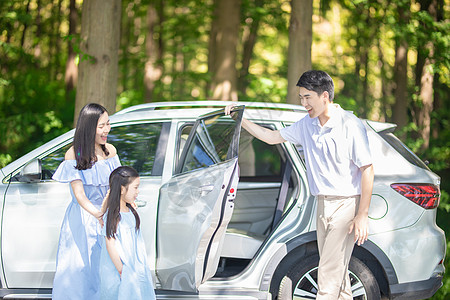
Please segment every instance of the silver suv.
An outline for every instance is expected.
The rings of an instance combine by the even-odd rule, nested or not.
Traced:
[[[307,115],[302,106],[267,103],[242,102],[234,120],[222,112],[226,102],[203,101],[199,102],[172,102],[145,104],[124,109],[110,117],[112,129],[107,140],[117,148],[122,164],[132,166],[139,171],[141,178],[140,194],[137,203],[158,299],[315,299],[318,257],[315,228],[316,202],[309,192],[302,149],[298,144],[268,145],[254,138],[239,127],[243,116],[267,128],[280,129]],[[419,299],[431,297],[442,284],[446,246],[444,232],[434,223],[440,195],[440,178],[435,174],[393,134],[396,125],[364,120],[374,161],[375,179],[370,211],[370,240],[361,246],[355,246],[349,268],[354,299],[372,299],[404,297]],[[73,141],[73,129],[1,169],[1,249],[0,298],[50,298],[60,226],[70,198],[69,186],[50,179]]]

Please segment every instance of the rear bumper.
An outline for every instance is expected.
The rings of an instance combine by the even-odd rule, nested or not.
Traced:
[[[426,299],[432,297],[436,292],[442,285],[442,277],[433,277],[427,280],[407,283],[390,285],[391,299],[406,299],[410,300],[417,299]]]

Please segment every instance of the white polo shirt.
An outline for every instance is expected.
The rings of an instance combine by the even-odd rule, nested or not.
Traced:
[[[302,145],[304,153],[311,195],[329,195],[344,196],[361,195],[361,174],[360,167],[372,164],[371,156],[366,129],[360,119],[351,113],[343,110],[338,104],[329,104],[330,119],[322,127],[318,118],[311,118],[307,115],[303,118],[290,126],[280,130],[280,134],[284,139],[297,145]]]

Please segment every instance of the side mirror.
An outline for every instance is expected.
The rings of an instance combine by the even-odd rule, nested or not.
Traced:
[[[20,172],[18,177],[18,181],[23,182],[31,183],[35,182],[39,182],[41,179],[42,174],[42,170],[41,161],[38,159],[34,159],[24,166]]]

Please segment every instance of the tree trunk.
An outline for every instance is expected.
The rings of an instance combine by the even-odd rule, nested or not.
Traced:
[[[312,67],[311,56],[312,34],[312,24],[313,4],[313,0],[291,0],[291,11],[289,31],[288,63],[288,86],[287,103],[299,104],[298,91],[296,85],[301,74],[311,69]]]
[[[396,43],[395,53],[394,72],[394,96],[395,102],[392,108],[392,120],[398,127],[400,129],[404,128],[408,123],[408,109],[409,105],[408,96],[408,76],[407,72],[408,64],[408,43],[404,35],[399,35],[395,37]],[[397,4],[398,18],[398,25],[404,27],[409,23],[410,15],[410,2],[405,2]],[[407,133],[403,133],[404,138]]]
[[[431,113],[433,110],[433,82],[434,76],[432,70],[432,61],[433,47],[431,42],[426,45],[430,52],[429,57],[425,61],[422,72],[420,88],[420,93],[419,97],[422,102],[422,107],[419,111],[417,118],[420,137],[423,139],[423,143],[421,147],[422,151],[428,149],[430,140],[430,135]]]
[[[21,43],[20,44],[22,49],[24,47],[25,39],[28,26],[27,21],[26,23],[25,21],[24,26],[22,33],[21,39]],[[28,0],[26,5],[25,14],[28,15],[29,15],[29,9],[31,0]]]
[[[69,28],[68,51],[68,59],[66,64],[65,75],[66,98],[68,101],[70,92],[74,89],[77,83],[78,75],[78,69],[75,62],[76,56],[73,46],[77,41],[73,40],[75,35],[78,22],[78,13],[76,5],[76,0],[70,0],[69,9]]]
[[[80,109],[87,103],[94,102],[101,104],[112,114],[115,112],[116,100],[116,93],[118,73],[118,54],[120,35],[121,0],[110,0],[106,1],[96,0],[85,0],[82,7],[81,50],[84,54],[80,61],[79,68],[79,80],[76,98],[74,123],[76,123]]]
[[[40,42],[42,38],[41,36],[42,34],[42,22],[41,9],[42,9],[40,0],[37,0],[36,6],[36,12],[37,14],[35,22],[36,28],[35,37],[32,47],[33,45],[33,54],[38,60],[41,56],[41,46]]]
[[[129,72],[130,67],[129,66],[129,50],[133,45],[131,39],[133,35],[131,34],[133,20],[136,17],[133,10],[134,1],[128,1],[124,3],[122,8],[123,12],[123,16],[121,30],[121,41],[120,39],[121,57],[120,71],[121,79],[121,90],[129,90],[129,78],[131,74]]]
[[[57,80],[57,76],[61,71],[59,62],[60,58],[61,40],[59,37],[62,18],[61,14],[62,0],[58,0],[56,4],[52,3],[53,8],[52,9],[52,15],[53,13],[52,19],[53,29],[51,33],[48,54],[50,58],[49,63],[49,72],[51,80]]]
[[[434,91],[433,86],[434,75],[432,70],[433,66],[434,45],[430,40],[422,45],[422,49],[418,49],[419,54],[418,57],[418,63],[419,67],[415,69],[421,73],[415,75],[417,76],[420,74],[420,86],[419,99],[421,100],[421,104],[416,111],[416,119],[419,137],[424,141],[421,147],[422,152],[428,148],[430,143],[431,121],[431,114],[433,110]],[[426,10],[434,20],[437,20],[437,13],[438,5],[437,0],[432,0],[430,1],[421,1],[421,10]],[[420,58],[423,54],[424,56]]]
[[[147,62],[145,63],[144,78],[144,89],[145,87],[144,96],[144,102],[152,102],[156,98],[155,91],[154,92],[156,82],[162,78],[163,68],[161,63],[162,59],[162,51],[161,34],[157,35],[159,36],[157,40],[154,39],[155,29],[159,24],[159,28],[161,28],[162,10],[157,10],[157,8],[151,3],[148,8],[147,15],[147,27],[148,29],[146,39],[146,50]],[[163,5],[161,0],[160,6]]]
[[[212,75],[216,73],[215,67],[216,59],[217,38],[218,28],[219,5],[218,4],[219,0],[213,0],[213,10],[211,21],[211,27],[209,35],[208,48],[208,73]],[[210,91],[212,91],[212,76],[211,80],[208,80],[206,86],[205,94],[208,95]]]
[[[214,70],[212,84],[213,99],[237,101],[238,100],[237,89],[237,72],[236,68],[237,52],[237,46],[239,38],[241,0],[218,0],[217,33],[215,37],[215,51],[214,55],[215,59],[214,64]]]
[[[441,92],[434,93],[433,111],[437,112],[437,116],[435,115],[431,122],[431,135],[434,140],[438,140],[441,134],[441,129],[445,128],[444,121],[439,117],[443,115],[442,112],[445,106],[445,102],[448,102],[448,97],[449,93]],[[444,0],[437,0],[436,17],[436,21],[441,23],[444,19]],[[441,83],[440,76],[437,71],[434,76],[434,91],[447,90],[448,92],[448,86],[446,86]],[[443,118],[444,120],[447,118]]]
[[[256,12],[251,18],[251,23],[249,27],[248,32],[244,40],[244,43],[242,59],[242,66],[239,72],[238,88],[240,93],[243,95],[246,95],[246,90],[249,83],[248,77],[250,64],[256,42],[259,25],[261,17],[260,13],[255,10]],[[255,7],[263,7],[264,1],[262,0],[255,0]]]
[[[407,60],[408,44],[406,40],[402,40],[397,43],[395,55],[394,72],[394,82],[395,80],[394,94],[395,102],[392,108],[392,120],[398,127],[400,129],[404,128],[408,123],[408,100],[407,81],[408,83],[407,68],[408,63]]]
[[[382,95],[380,100],[380,104],[378,108],[378,117],[377,119],[382,122],[387,122],[388,118],[387,114],[386,114],[388,106],[388,99],[391,95],[389,85],[387,78],[387,68],[384,57],[383,50],[380,43],[380,39],[377,39],[377,45],[378,49],[380,66],[381,88]]]
[[[359,117],[363,118],[367,118],[368,112],[369,114],[368,97],[369,91],[368,91],[369,61],[369,55],[368,50],[364,50],[362,61],[364,62],[364,74],[362,84],[362,89],[363,87],[362,94],[362,100],[360,108]]]

